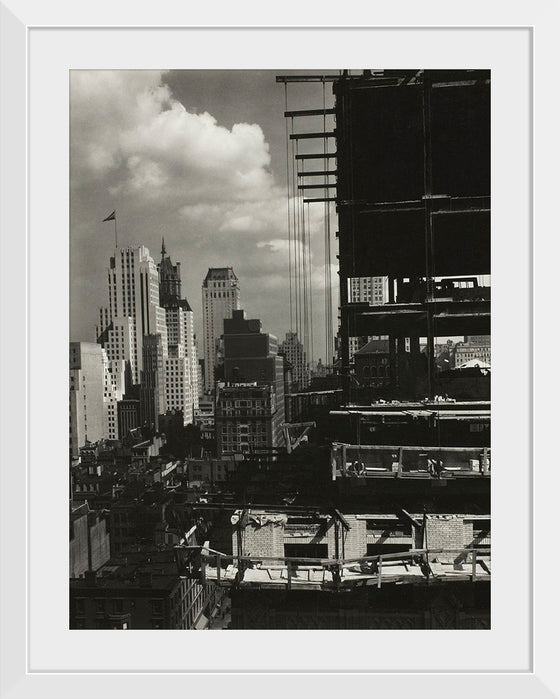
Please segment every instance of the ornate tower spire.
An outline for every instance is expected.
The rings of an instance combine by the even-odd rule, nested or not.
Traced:
[[[162,244],[161,253],[162,259],[163,259],[166,253],[165,243],[164,241],[164,237],[162,237]]]

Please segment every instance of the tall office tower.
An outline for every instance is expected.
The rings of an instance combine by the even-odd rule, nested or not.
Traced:
[[[180,262],[174,265],[166,253],[165,244],[162,239],[161,261],[158,267],[159,274],[160,304],[164,308],[167,327],[167,355],[164,362],[165,374],[166,406],[168,410],[182,410],[184,424],[193,423],[194,411],[198,406],[198,357],[194,333],[194,320],[192,308],[186,299],[181,298]]]
[[[310,371],[305,351],[303,346],[298,337],[297,333],[291,332],[287,332],[284,341],[280,345],[279,352],[284,355],[287,361],[292,366],[292,385],[291,390],[298,391],[303,391],[308,387],[310,380]]]
[[[387,277],[353,277],[348,279],[348,297],[350,303],[367,303],[370,305],[379,305],[387,303],[388,299],[388,281]],[[350,336],[349,340],[350,358],[362,347],[373,340],[382,339],[378,336],[368,336],[354,337]]]
[[[140,419],[143,426],[150,427],[157,432],[159,428],[159,416],[166,412],[166,388],[163,344],[161,334],[144,335],[143,352],[143,367],[141,375],[140,394]]]
[[[224,331],[224,320],[232,317],[233,311],[239,309],[239,282],[231,267],[224,268],[210,268],[203,282],[202,289],[204,360],[204,384],[205,392],[211,392],[214,387],[214,371],[216,363],[217,344]]]
[[[243,310],[234,310],[232,319],[224,319],[223,349],[224,357],[224,376],[227,386],[218,388],[216,402],[216,431],[218,454],[274,449],[285,444],[281,426],[285,422],[283,357],[277,354],[278,342],[275,336],[261,332],[261,322],[257,319],[246,319]]]
[[[115,440],[119,439],[118,418],[118,404],[122,399],[125,393],[125,364],[124,360],[109,360],[104,349],[103,352],[103,360],[104,382],[103,391],[104,413],[104,432],[106,439]]]
[[[98,341],[108,353],[109,360],[125,360],[130,370],[130,380],[132,384],[139,384],[142,370],[142,354],[143,336],[150,334],[160,334],[162,338],[164,357],[167,353],[167,332],[165,310],[160,306],[159,289],[159,278],[156,265],[146,246],[116,249],[107,271],[108,291],[108,306],[100,309],[100,323],[97,330]]]
[[[70,410],[70,453],[72,457],[78,456],[79,448],[85,445],[86,441],[95,442],[101,439],[117,439],[117,402],[122,398],[123,378],[123,367],[121,362],[119,375],[111,372],[105,351],[96,343],[71,342],[70,347],[69,365],[70,381],[69,406]],[[115,363],[116,368],[120,364]]]

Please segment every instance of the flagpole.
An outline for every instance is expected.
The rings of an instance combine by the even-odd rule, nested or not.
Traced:
[[[119,248],[118,247],[117,242],[117,221],[116,214],[115,212],[114,223],[115,241],[115,249]]]

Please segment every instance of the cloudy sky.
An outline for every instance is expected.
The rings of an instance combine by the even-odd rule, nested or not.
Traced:
[[[264,329],[282,338],[290,326],[288,269],[285,110],[285,87],[275,82],[275,75],[290,72],[279,71],[73,71],[71,75],[70,110],[71,175],[70,210],[71,252],[71,340],[93,341],[98,307],[106,304],[105,271],[114,246],[114,226],[101,220],[117,208],[119,246],[145,244],[158,262],[162,236],[172,260],[182,265],[183,292],[194,309],[201,351],[201,283],[209,267],[232,265],[241,283],[241,304],[250,317],[260,317]],[[315,358],[324,357],[324,277],[323,204],[309,205],[312,240]],[[288,109],[323,107],[323,89],[320,83],[289,86]],[[316,131],[322,129],[322,117],[319,124],[312,119],[296,120],[296,131]],[[332,105],[331,85],[327,84],[325,92],[326,106]],[[301,151],[312,152],[311,141]],[[333,220],[333,260],[336,253]],[[336,315],[337,295],[333,304]]]

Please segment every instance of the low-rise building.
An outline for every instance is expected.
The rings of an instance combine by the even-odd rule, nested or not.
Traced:
[[[108,561],[110,554],[110,538],[107,526],[107,519],[104,513],[90,510],[88,504],[84,503],[74,508],[70,513],[70,540],[69,544],[70,562],[70,577],[80,577],[88,571],[95,571]]]
[[[355,375],[361,386],[379,388],[389,385],[390,381],[389,350],[389,340],[372,340],[354,353]]]
[[[460,368],[464,365],[473,360],[481,360],[485,365],[490,366],[491,364],[491,346],[488,344],[457,343],[455,347],[455,368]]]
[[[228,478],[230,473],[234,473],[238,462],[231,459],[192,459],[190,458],[185,461],[184,470],[189,481],[198,481],[208,483],[212,485],[216,483],[225,482]]]
[[[218,458],[228,454],[246,453],[271,450],[284,445],[282,426],[284,422],[284,410],[279,408],[276,401],[276,392],[274,386],[251,384],[236,384],[227,386],[218,385],[216,401],[216,437]]]
[[[219,586],[211,583],[205,584],[179,575],[176,560],[175,550],[171,549],[161,551],[155,550],[127,554],[112,559],[97,572],[87,572],[84,578],[74,578],[70,580],[70,629],[202,629],[207,628],[209,620],[224,595]]]

